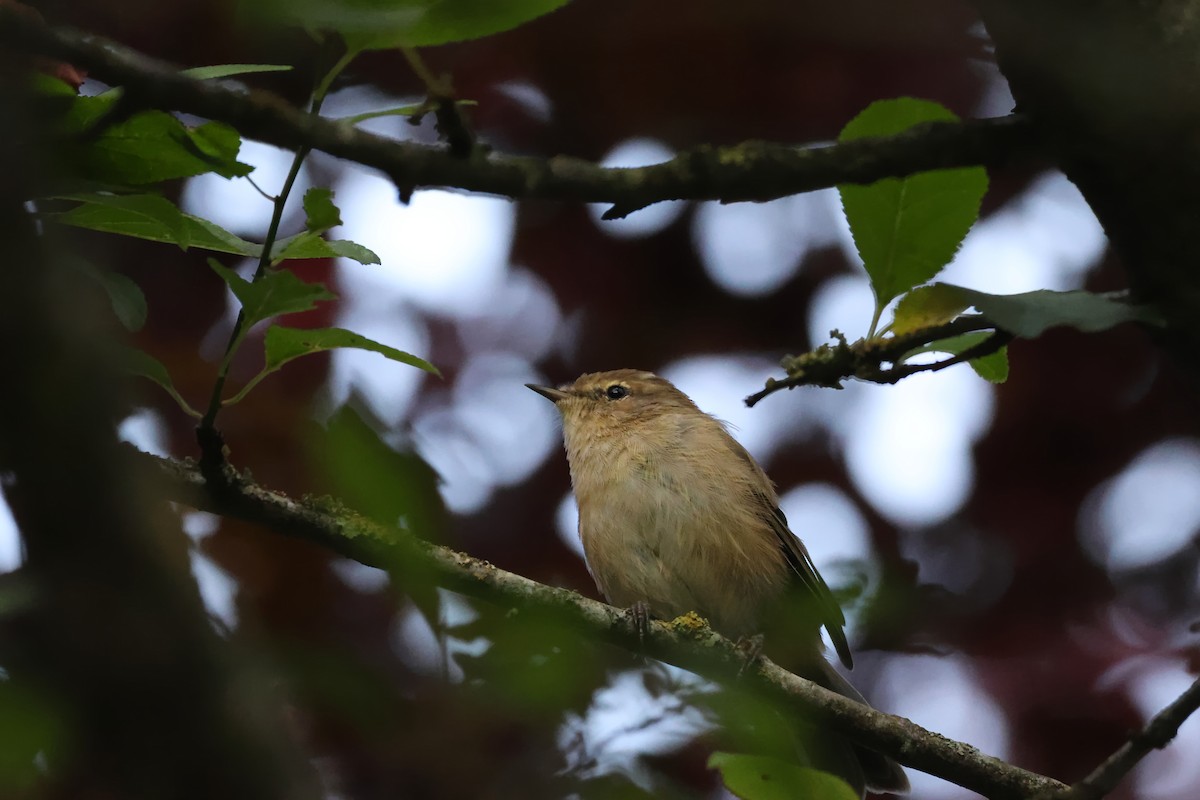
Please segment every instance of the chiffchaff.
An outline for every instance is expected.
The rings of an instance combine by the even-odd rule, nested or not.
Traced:
[[[842,611],[801,542],[789,529],[773,484],[753,458],[716,419],[704,413],[674,385],[649,372],[627,369],[585,375],[558,389],[532,385],[528,387],[554,402],[562,416],[564,438],[579,515],[579,529],[588,567],[601,592],[613,605],[646,607],[656,618],[671,619],[690,611],[698,612],[718,631],[732,639],[764,634],[767,653],[790,669],[859,702],[864,699],[823,657],[819,629],[824,625],[843,664],[852,666]],[[879,754],[827,735],[821,743],[823,767],[842,776],[857,790],[906,792],[908,782],[898,764]]]

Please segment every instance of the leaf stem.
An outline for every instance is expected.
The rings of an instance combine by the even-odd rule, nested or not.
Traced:
[[[876,330],[884,307],[885,306],[877,301],[874,312],[868,331],[866,338],[869,339],[876,337]]]
[[[262,278],[271,263],[272,251],[278,235],[284,211],[301,168],[312,147],[305,145],[296,150],[288,173],[279,194],[273,198],[273,210],[255,272],[251,279],[252,284]],[[220,364],[206,412],[198,425],[203,432],[213,431],[216,417],[223,405],[221,399],[233,358],[246,333],[244,309],[239,309],[230,337]],[[310,113],[317,117],[335,78],[344,70],[357,54],[358,50],[349,50],[341,56],[316,85],[311,96]],[[244,388],[236,397],[240,400],[248,390]]]

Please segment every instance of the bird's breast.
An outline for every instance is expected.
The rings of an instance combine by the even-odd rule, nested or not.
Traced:
[[[649,447],[643,438],[627,437],[620,443],[603,445],[589,452],[569,453],[579,515],[579,529],[589,567],[601,590],[615,605],[628,606],[640,601],[648,603],[656,615],[667,619],[695,610],[724,632],[736,636],[754,632],[763,604],[781,592],[786,581],[786,563],[754,496],[749,475],[705,469],[685,447]]]

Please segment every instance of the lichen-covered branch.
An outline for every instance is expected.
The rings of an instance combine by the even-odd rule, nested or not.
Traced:
[[[838,331],[830,331],[835,343],[822,345],[812,351],[795,356],[788,355],[780,362],[789,377],[782,379],[769,379],[764,388],[746,398],[746,404],[751,407],[774,392],[801,386],[814,386],[840,389],[843,380],[854,378],[876,383],[891,384],[918,372],[935,371],[996,352],[1011,341],[1012,336],[981,315],[972,314],[959,317],[947,323],[894,336],[867,338],[851,343]],[[919,347],[962,334],[988,330],[995,331],[990,337],[961,353],[931,364],[897,364],[902,357]]]
[[[317,543],[345,557],[388,570],[430,575],[438,585],[516,610],[529,609],[558,616],[582,634],[688,669],[719,681],[740,680],[762,692],[779,705],[791,707],[858,742],[892,756],[905,765],[939,776],[996,800],[1014,800],[1067,789],[1062,783],[1014,766],[922,728],[909,721],[880,712],[826,690],[763,659],[739,678],[745,659],[735,644],[715,633],[693,615],[669,623],[653,622],[643,639],[630,625],[624,612],[570,591],[544,585],[450,549],[423,542],[401,531],[380,526],[331,501],[298,501],[256,485],[231,472],[217,484],[209,484],[193,464],[130,452],[139,464],[152,466],[162,475],[169,498],[203,510],[255,523],[277,533]]]
[[[125,88],[128,106],[180,111],[232,124],[242,135],[289,149],[312,148],[377,169],[391,177],[404,197],[419,187],[446,187],[517,198],[541,198],[613,203],[608,218],[619,217],[656,202],[675,199],[762,201],[845,183],[863,183],[935,169],[977,165],[1000,165],[1039,150],[1027,121],[1021,115],[956,123],[928,123],[894,136],[816,147],[750,142],[730,147],[697,146],[661,164],[636,168],[607,168],[570,156],[526,157],[489,153],[477,147],[466,158],[444,147],[400,142],[362,131],[351,125],[307,114],[269,92],[245,91],[180,75],[174,67],[101,38],[67,29],[47,27],[0,4],[0,40],[6,48],[56,58],[87,70],[93,77]]]

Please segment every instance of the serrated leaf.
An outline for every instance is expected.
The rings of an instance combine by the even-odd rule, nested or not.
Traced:
[[[938,283],[916,288],[901,297],[894,312],[894,320],[891,327],[893,334],[898,335],[950,322],[957,317],[970,306],[956,287]]]
[[[333,202],[334,193],[331,189],[320,187],[313,187],[306,192],[303,199],[303,205],[306,215],[306,229],[315,233],[321,233],[331,228],[342,224],[339,210]]]
[[[364,246],[350,240],[325,240],[325,244],[335,256],[348,258],[365,265],[381,263],[379,256]]]
[[[975,331],[938,340],[917,347],[904,354],[900,360],[906,361],[917,355],[932,352],[948,353],[952,355],[956,355],[961,352],[980,343],[993,335],[993,331]]]
[[[903,356],[901,361],[906,361],[919,354],[934,352],[946,353],[956,356],[984,342],[995,334],[990,331],[975,331],[935,341],[914,349]],[[1009,364],[1006,345],[994,353],[974,359],[968,362],[979,376],[993,383],[1005,383],[1009,374]]]
[[[895,297],[932,279],[951,259],[979,214],[980,204],[988,183],[985,169],[978,167],[921,173],[904,178],[885,179],[867,186],[843,185],[838,187],[856,246],[867,270],[880,310]],[[893,135],[925,121],[955,121],[958,117],[935,102],[907,98],[874,102],[845,126],[838,140],[844,142],[863,138]]]
[[[185,413],[199,420],[201,414],[192,408],[177,391],[174,386],[167,369],[161,362],[143,351],[135,348],[120,346],[118,353],[123,370],[132,375],[146,378],[157,384],[166,391]]]
[[[97,135],[67,145],[64,155],[78,178],[108,184],[134,186],[193,176],[214,171],[224,175],[245,174],[251,169],[235,159],[241,139],[234,133],[233,157],[221,158],[214,155],[214,147],[219,144],[222,154],[228,150],[224,141],[233,129],[221,123],[206,123],[198,127],[198,135],[169,113],[156,110],[141,112],[107,127]],[[73,114],[68,114],[66,126],[68,132],[88,131],[111,107],[114,100],[93,98],[78,98],[85,102]]]
[[[236,160],[240,150],[241,140],[236,130],[227,124],[219,122],[209,122],[193,128],[183,128],[190,146],[194,148],[200,159],[208,163],[211,171],[226,178],[243,177],[253,172],[254,167]]]
[[[183,249],[194,247],[248,257],[259,257],[262,246],[247,241],[207,220],[183,213],[173,204],[161,196],[150,194],[119,195],[92,193],[65,196],[61,199],[79,201],[80,205],[70,210],[46,215],[46,219],[61,224],[178,245]]]
[[[336,299],[323,285],[307,283],[288,270],[269,271],[256,281],[250,282],[210,257],[209,264],[228,285],[241,304],[244,317],[243,329],[248,329],[258,322],[274,316],[311,310],[317,302]]]
[[[176,244],[186,251],[190,243],[191,237],[183,213],[172,203],[162,196],[150,194],[130,195],[95,194],[65,195],[66,200],[78,201],[83,204],[68,211],[51,215],[51,219],[60,223],[139,238]]]
[[[88,96],[75,95],[59,121],[62,133],[67,135],[74,134],[80,134],[86,130],[97,120],[112,109],[115,103],[122,93],[120,89],[113,89],[98,95]]]
[[[1126,322],[1140,322],[1153,325],[1161,324],[1161,319],[1151,308],[1130,303],[1122,293],[1098,294],[1080,290],[1061,292],[1043,290],[1007,295],[996,295],[950,285],[945,286],[960,293],[964,300],[977,309],[1003,330],[1023,338],[1036,338],[1052,327],[1069,326],[1084,332],[1099,332]]]
[[[289,65],[255,64],[226,64],[201,67],[197,67],[181,70],[180,74],[199,80],[207,80],[227,78],[245,74],[289,71],[294,68]]]
[[[992,354],[973,359],[968,362],[979,376],[994,384],[1001,384],[1007,381],[1009,373],[1008,349],[1006,345]]]
[[[311,232],[307,231],[278,241],[273,249],[272,263],[276,264],[287,260],[317,258],[346,257],[364,264],[380,264],[380,259],[374,252],[359,244],[348,240],[326,240]]]
[[[340,348],[354,348],[378,353],[389,359],[415,367],[439,376],[440,372],[431,363],[411,354],[374,341],[354,332],[340,328],[299,329],[273,326],[266,332],[265,343],[266,354],[265,361],[267,370],[276,370],[289,361],[310,354]]]
[[[265,367],[255,376],[234,396],[225,401],[223,405],[231,405],[241,400],[262,380],[289,362],[306,355],[342,348],[354,348],[378,353],[394,361],[416,367],[441,377],[440,371],[430,363],[414,355],[380,343],[349,330],[337,328],[296,329],[273,325],[267,331],[265,337]]]
[[[842,779],[830,774],[771,757],[717,752],[709,757],[708,768],[720,770],[726,787],[741,800],[795,800],[801,798],[816,800],[858,800],[858,794]]]

